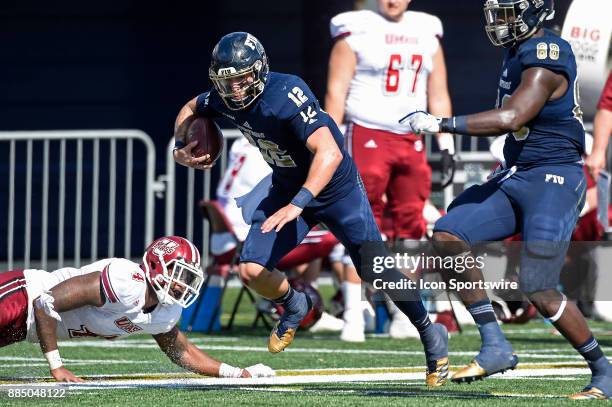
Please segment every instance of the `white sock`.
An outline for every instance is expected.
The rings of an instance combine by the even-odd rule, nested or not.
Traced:
[[[344,318],[345,322],[357,323],[361,325],[364,324],[363,317],[363,311],[361,301],[361,283],[342,282],[342,293],[343,291],[345,309],[344,314]]]

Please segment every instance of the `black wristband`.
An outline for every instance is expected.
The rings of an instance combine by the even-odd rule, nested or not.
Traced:
[[[464,115],[460,116],[454,116],[450,118],[442,118],[440,122],[440,132],[446,132],[456,134],[467,134],[467,116]]]
[[[310,203],[314,197],[312,193],[306,188],[302,187],[292,200],[291,203],[293,205],[303,209],[304,208]]]
[[[439,124],[440,132],[445,133],[454,133],[455,131],[453,123],[454,116],[453,118],[443,118],[441,119]]]
[[[183,142],[183,141],[175,139],[175,142],[173,150],[176,150],[181,149],[187,145]]]

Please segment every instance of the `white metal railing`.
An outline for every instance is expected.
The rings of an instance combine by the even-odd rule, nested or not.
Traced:
[[[53,263],[53,267],[62,267],[64,263],[66,239],[72,238],[74,243],[74,265],[79,266],[82,259],[81,250],[82,230],[85,226],[90,228],[90,256],[93,261],[98,257],[98,237],[103,229],[107,234],[106,256],[114,256],[116,243],[115,226],[117,219],[117,189],[118,163],[125,162],[125,171],[121,175],[125,180],[123,211],[123,256],[129,258],[140,257],[140,252],[134,257],[131,252],[132,234],[132,216],[143,213],[132,208],[134,141],[141,142],[145,149],[146,157],[144,228],[143,246],[153,239],[154,215],[153,193],[156,188],[154,176],[155,168],[155,147],[150,137],[141,130],[59,130],[55,131],[0,131],[0,146],[8,144],[8,223],[6,233],[7,263],[9,270],[15,266],[15,241],[16,202],[25,203],[23,223],[24,234],[22,264],[25,269],[33,264],[46,270],[49,262],[49,241],[57,239],[57,257]],[[32,230],[33,208],[33,163],[40,163],[35,158],[35,146],[42,142],[42,178],[40,190],[40,226],[40,257],[37,262],[33,262],[31,251],[33,241]],[[84,184],[91,185],[90,223],[83,226],[83,196]],[[25,162],[25,194],[18,202],[16,194],[22,188],[16,188],[16,166]],[[84,179],[85,141],[91,142],[91,172],[91,179]],[[49,236],[49,216],[57,216],[57,236]],[[50,191],[50,175],[57,173],[58,187],[56,191]],[[101,176],[108,176],[108,190],[103,192],[99,190]],[[101,144],[104,140],[109,142],[108,157],[101,157]],[[100,205],[108,205],[107,219],[99,219]],[[125,141],[124,153],[118,160],[117,141]],[[57,198],[57,211],[54,215],[49,212],[50,200]],[[66,231],[67,216],[73,217],[74,230]],[[25,160],[20,156],[18,147],[22,143],[26,144]],[[67,149],[76,150],[75,160],[67,160]],[[108,174],[100,174],[101,162],[108,163]],[[67,179],[67,166],[74,169],[75,179]],[[74,213],[66,213],[68,199],[73,203]],[[57,144],[59,149],[58,157],[52,154]],[[68,191],[74,191],[74,196],[69,195]]]
[[[33,241],[32,222],[34,196],[33,165],[42,162],[40,225],[40,266],[45,269],[49,261],[48,240],[57,238],[57,257],[52,265],[60,267],[64,264],[66,235],[74,239],[74,264],[78,266],[81,261],[81,247],[83,219],[83,184],[91,185],[90,232],[90,258],[95,260],[99,254],[98,235],[104,233],[108,234],[105,256],[115,256],[116,239],[114,226],[118,218],[118,204],[117,175],[124,177],[125,189],[123,196],[123,257],[140,258],[140,251],[134,257],[131,252],[131,238],[144,238],[142,248],[155,238],[154,195],[165,200],[164,231],[166,235],[176,234],[176,220],[185,221],[185,230],[180,232],[189,239],[201,242],[203,258],[209,258],[209,227],[202,217],[196,220],[197,199],[209,200],[213,195],[213,176],[211,171],[202,172],[177,166],[172,156],[173,140],[169,142],[165,150],[166,172],[155,179],[155,146],[147,134],[139,130],[75,130],[71,131],[38,131],[0,132],[0,147],[8,143],[8,150],[0,149],[8,159],[1,161],[0,168],[8,163],[8,210],[6,240],[8,270],[14,267],[16,185],[16,165],[25,162],[24,195],[19,202],[24,202],[23,214],[23,265],[28,268],[32,262],[31,251]],[[459,164],[455,177],[455,186],[444,189],[438,203],[446,207],[466,184],[482,181],[495,161],[488,151],[476,151],[477,138],[470,138],[468,151],[462,149],[463,137],[456,136]],[[139,141],[146,148],[145,211],[134,211],[131,193],[134,181],[134,141]],[[228,129],[222,131],[226,142],[214,172],[220,180],[227,167],[229,141],[242,136],[238,130]],[[133,215],[143,216],[144,233],[133,237],[131,224]],[[86,150],[90,153],[92,169],[90,179],[84,179],[83,165]],[[432,153],[432,140],[428,137],[425,142],[428,159],[432,163],[439,160],[439,153]],[[49,237],[49,216],[57,216],[57,236]],[[76,150],[76,160],[67,160],[68,141],[76,143],[70,151]],[[64,221],[67,215],[74,218],[74,230],[67,232]],[[100,192],[100,176],[107,176],[107,195]],[[50,190],[50,177],[57,173],[57,194]],[[66,214],[67,198],[74,199],[74,213]],[[67,179],[66,172],[67,165],[74,165],[75,179]],[[57,211],[52,215],[49,211],[49,199],[57,199]],[[101,221],[98,216],[101,204],[107,207],[107,217]],[[101,155],[101,144],[108,140],[108,157]],[[25,160],[18,153],[18,143],[25,143]],[[52,159],[52,143],[59,143],[59,154]],[[100,162],[108,163],[108,174],[100,174]],[[124,173],[118,174],[118,162],[126,162]],[[186,195],[177,196],[177,182],[185,182],[179,187]],[[70,185],[77,192],[74,196],[66,195]],[[434,171],[432,182],[439,182],[440,174]],[[125,142],[125,148],[117,149],[117,141]],[[33,148],[38,143],[42,143],[42,153]],[[85,149],[84,141],[91,142],[91,151]],[[100,222],[106,224],[106,228],[101,227]],[[42,155],[42,160],[35,159]]]

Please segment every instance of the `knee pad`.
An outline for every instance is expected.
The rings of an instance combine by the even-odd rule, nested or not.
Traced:
[[[554,264],[550,261],[545,259],[539,259],[536,261],[531,261],[527,262],[523,259],[521,262],[521,266],[519,276],[519,282],[520,290],[527,295],[530,296],[538,292],[552,290],[556,290],[559,282],[559,278],[561,267]]]
[[[570,239],[571,233],[568,235],[563,220],[549,215],[534,215],[526,221],[525,229],[523,232],[524,244],[528,254],[535,257],[546,258],[552,258],[560,254],[565,255],[565,250],[567,250],[567,244]]]
[[[566,253],[562,252],[564,242],[542,241],[527,241],[522,244],[524,244],[525,254],[530,257],[540,259],[548,260],[553,259],[560,255],[562,256]]]

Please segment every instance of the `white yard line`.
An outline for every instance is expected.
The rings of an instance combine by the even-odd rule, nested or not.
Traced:
[[[27,384],[33,387],[45,387],[66,386],[73,390],[83,391],[88,390],[114,389],[161,388],[223,388],[229,386],[235,389],[258,391],[285,391],[277,388],[248,387],[252,386],[275,386],[302,385],[319,383],[388,382],[409,381],[422,384],[423,372],[396,373],[359,373],[337,374],[283,375],[272,378],[242,379],[200,378],[193,377],[173,378],[170,374],[168,378],[154,379],[141,378],[135,377],[131,379],[108,379],[92,380],[83,384],[58,384],[49,382]],[[330,392],[344,391],[348,392],[380,394],[391,396],[395,394],[404,396],[414,394],[415,396],[442,395],[449,397],[471,398],[476,397],[532,397],[536,398],[549,397],[560,397],[556,395],[548,394],[497,393],[477,395],[472,394],[427,392],[378,390],[370,388],[365,390],[354,389],[338,390],[330,389]],[[492,379],[543,378],[574,378],[579,375],[585,375],[590,372],[587,368],[539,368],[535,369],[521,369],[509,372],[503,375],[494,375]],[[12,387],[21,387],[25,384],[21,383],[0,384],[0,391],[6,391]],[[328,392],[324,387],[315,391],[322,393]],[[286,389],[286,391],[299,391],[299,389]]]
[[[320,348],[289,348],[283,352],[290,353],[329,354],[352,354],[375,355],[420,356],[423,355],[422,351],[383,350],[375,349],[342,349]],[[158,348],[158,344],[140,343],[135,343],[135,341],[120,341],[76,340],[74,341],[65,341],[58,343],[59,347],[78,347],[111,348],[152,349]],[[224,351],[247,352],[259,352],[268,353],[268,348],[261,346],[219,345],[211,345],[199,344],[198,347],[203,350]],[[552,359],[556,358],[572,360],[582,360],[582,358],[578,353],[568,354],[552,354],[553,350],[546,350],[546,353],[535,353],[532,351],[517,351],[520,358],[535,359]],[[477,352],[449,352],[449,356],[474,356]]]

